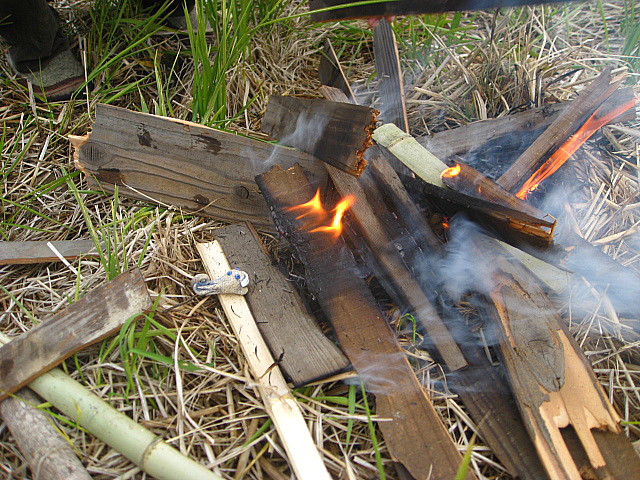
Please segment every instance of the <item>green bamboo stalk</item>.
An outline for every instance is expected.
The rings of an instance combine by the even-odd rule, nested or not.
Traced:
[[[119,412],[59,369],[55,368],[35,379],[27,386],[75,422],[137,465],[143,470],[159,480],[223,480],[220,476],[182,454],[177,450],[164,442],[160,438],[125,415]],[[0,345],[11,341],[10,337],[0,333]]]

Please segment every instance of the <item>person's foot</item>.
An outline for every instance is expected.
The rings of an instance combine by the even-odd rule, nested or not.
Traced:
[[[17,66],[8,54],[9,64],[21,83],[31,82],[34,94],[39,97],[43,97],[48,101],[59,101],[68,100],[83,84],[85,80],[83,67],[69,49],[63,49],[45,61],[39,62],[40,66],[21,67]]]

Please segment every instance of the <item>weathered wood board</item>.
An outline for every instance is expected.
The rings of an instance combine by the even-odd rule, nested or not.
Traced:
[[[262,119],[261,130],[285,145],[296,148],[313,155],[317,158],[355,176],[359,176],[367,165],[363,154],[372,143],[371,134],[374,129],[378,112],[371,108],[321,99],[306,99],[295,97],[271,95],[266,112]]]
[[[152,303],[140,271],[136,269],[120,275],[110,282],[85,295],[78,301],[0,348],[0,400],[5,398],[41,374],[55,367],[65,359],[82,349],[105,338],[116,331],[130,318],[151,308]]]
[[[339,373],[349,368],[350,363],[338,347],[324,335],[315,321],[307,311],[294,286],[287,281],[284,275],[272,262],[255,230],[250,225],[232,225],[215,230],[215,235],[231,265],[248,273],[250,277],[249,292],[244,296],[250,307],[259,329],[268,345],[273,357],[277,359],[282,371],[296,387]]]
[[[162,205],[175,207],[228,222],[250,221],[260,228],[271,226],[266,205],[255,184],[254,177],[274,164],[289,166],[298,163],[315,179],[321,182],[327,176],[320,163],[309,154],[238,135],[213,129],[190,122],[130,111],[122,108],[99,104],[96,108],[96,119],[88,137],[71,137],[75,150],[76,166],[84,172],[90,187],[112,192],[117,184],[121,195]]]
[[[82,256],[96,256],[93,241],[81,239],[80,240],[58,241],[49,242],[43,241],[0,241],[0,265],[23,264],[27,264],[51,262],[57,262],[61,260],[48,245],[50,242],[65,260],[74,260]]]
[[[333,325],[340,343],[368,390],[376,396],[376,414],[382,419],[390,419],[379,424],[392,456],[406,467],[415,478],[448,479],[454,478],[461,461],[461,456],[411,367],[364,280],[353,273],[357,271],[354,258],[342,239],[325,233],[305,231],[302,222],[285,209],[306,202],[314,195],[314,189],[308,182],[298,165],[286,171],[276,166],[256,179],[274,210],[275,223],[285,232],[304,263],[309,287],[317,298]],[[475,478],[472,472],[466,478]]]
[[[332,45],[331,41],[327,37],[318,68],[318,78],[323,85],[337,88],[343,92],[348,97],[352,103],[356,103],[354,93],[351,88],[347,78],[341,66],[337,55]]]
[[[395,34],[390,24],[385,21],[380,21],[374,30],[374,53],[380,103],[379,108],[381,121],[394,124],[407,133],[410,133],[405,101],[404,84]]]

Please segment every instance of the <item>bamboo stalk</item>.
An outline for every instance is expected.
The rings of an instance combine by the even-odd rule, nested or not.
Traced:
[[[57,368],[51,370],[32,381],[28,387],[61,411],[73,421],[123,455],[158,480],[223,480],[220,476],[194,461],[167,444],[154,434],[111,406]],[[0,332],[0,344],[6,344],[12,340]]]
[[[246,300],[242,295],[220,294],[219,300],[241,346],[255,379],[266,409],[274,423],[287,453],[290,464],[298,480],[330,480],[330,476],[312,439],[299,406],[292,394],[278,366],[260,332]],[[200,243],[196,245],[208,274],[212,278],[223,275],[231,269],[219,242],[215,241],[210,243]]]

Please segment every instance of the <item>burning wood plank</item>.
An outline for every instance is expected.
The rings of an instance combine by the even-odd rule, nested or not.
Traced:
[[[595,114],[601,106],[608,111],[600,111],[601,118],[606,123],[617,118],[637,102],[635,96],[631,90],[626,89],[615,95],[613,95],[623,79],[611,80],[611,69],[607,69],[580,93],[574,102],[567,106],[553,123],[549,126],[497,181],[501,186],[510,191],[515,191],[522,181],[528,179],[540,166],[544,162],[556,155],[560,148]],[[538,178],[532,183],[527,185],[519,194],[520,198],[533,188],[542,179]],[[556,165],[561,164],[572,154],[565,155],[560,151],[563,156],[563,160],[554,157],[552,163]],[[573,142],[574,146],[578,146],[582,143]]]
[[[378,112],[371,108],[319,99],[309,99],[272,95],[269,100],[267,110],[262,120],[261,130],[288,146],[294,147],[313,155],[319,159],[354,176],[359,176],[367,165],[363,154],[371,144],[371,133],[374,129]]]
[[[97,256],[92,240],[84,240],[57,241],[50,242],[42,241],[0,241],[0,265],[25,264],[52,262],[62,261],[61,258],[67,260],[74,260],[82,256]]]
[[[143,279],[138,270],[133,270],[117,277],[106,285],[99,287],[59,313],[28,331],[0,349],[0,400],[5,398],[41,374],[51,369],[78,351],[107,337],[120,328],[128,319],[151,308],[152,304]]]
[[[233,225],[215,230],[216,237],[230,263],[248,273],[251,280],[245,297],[257,322],[258,327],[269,347],[274,358],[279,358],[278,362],[283,371],[291,380],[295,387],[339,373],[349,368],[350,363],[335,344],[324,335],[315,321],[307,312],[298,294],[277,267],[274,265],[256,231],[249,225]]]
[[[191,212],[229,222],[250,221],[259,227],[268,228],[272,227],[267,207],[254,182],[254,176],[266,169],[273,158],[286,167],[298,162],[312,175],[327,175],[316,160],[308,154],[210,128],[190,122],[130,111],[122,108],[99,104],[96,108],[96,117],[91,133],[83,137],[71,136],[76,166],[85,173],[89,187],[110,192],[118,185],[120,194],[132,198],[184,209]]]
[[[353,274],[357,269],[353,256],[337,233],[312,222],[298,206],[306,202],[314,196],[314,191],[299,166],[285,171],[277,166],[256,178],[272,209],[277,228],[286,234],[305,264],[309,287],[319,301],[333,325],[341,345],[370,392],[376,394],[376,411],[378,416],[392,421],[383,421],[379,424],[392,456],[402,463],[415,478],[451,479],[455,476],[461,457],[415,375],[363,279]]]
[[[465,168],[463,176],[458,181],[446,178],[450,171],[449,167],[419,144],[413,137],[402,132],[393,124],[386,124],[374,130],[373,139],[385,148],[427,183],[419,186],[427,192],[462,208],[470,208],[481,215],[504,234],[525,240],[539,246],[547,246],[551,244],[555,219],[547,216],[527,205],[498,186],[494,186],[492,181],[469,167]],[[457,191],[444,189],[445,180],[458,190],[473,192],[474,197]],[[493,201],[485,200],[488,196]],[[473,182],[469,186],[466,182]],[[502,204],[509,204],[508,208]],[[413,179],[407,179],[410,183]],[[530,215],[535,212],[536,216]]]
[[[330,480],[331,478],[313,441],[301,411],[259,330],[246,300],[241,295],[221,294],[219,299],[228,320],[231,325],[249,365],[266,409],[275,426],[286,451],[292,468],[297,478],[304,480]],[[229,271],[230,266],[218,241],[202,243],[196,245],[210,278],[215,278]]]
[[[636,454],[632,458],[623,452],[633,448],[624,436],[619,425],[619,417],[590,368],[587,360],[573,338],[562,324],[553,307],[528,271],[518,262],[507,260],[495,242],[486,237],[480,236],[473,241],[478,255],[491,259],[493,272],[486,272],[494,281],[489,294],[495,306],[502,356],[522,414],[547,472],[554,479],[576,479],[585,478],[580,474],[593,475],[588,478],[637,478],[640,471],[640,459]],[[572,452],[563,435],[564,430],[574,431],[579,449]],[[587,465],[578,465],[576,451],[586,453]],[[617,465],[619,454],[631,459],[627,465]],[[618,437],[614,441],[617,451],[607,446],[608,437]],[[595,430],[603,433],[596,440]]]
[[[404,85],[395,35],[393,30],[388,22],[382,21],[374,28],[374,52],[376,71],[381,107],[381,120],[386,123],[392,123],[409,134],[409,125],[405,101]]]

